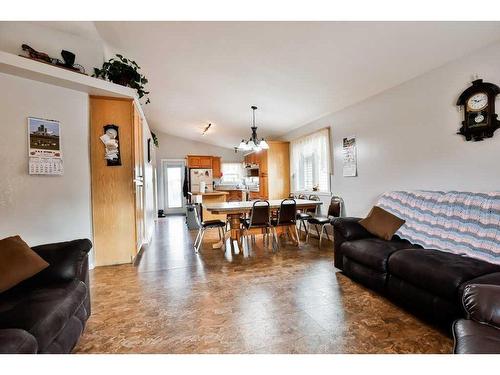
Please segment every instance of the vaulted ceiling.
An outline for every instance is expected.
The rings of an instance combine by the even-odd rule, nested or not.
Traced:
[[[122,53],[136,60],[149,80],[151,103],[144,107],[148,121],[153,128],[175,135],[228,147],[232,147],[250,135],[251,105],[258,106],[257,118],[259,135],[276,139],[295,128],[406,81],[500,39],[500,22],[94,22],[95,29],[110,51]],[[202,129],[209,123],[214,124],[206,136],[201,135]],[[95,36],[94,29],[86,27],[83,31]]]

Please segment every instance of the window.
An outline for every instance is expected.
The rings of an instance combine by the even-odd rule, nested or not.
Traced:
[[[243,178],[243,168],[242,163],[222,163],[221,168],[222,173],[222,177],[221,182],[226,184],[241,183]]]
[[[320,192],[329,192],[330,162],[330,151],[329,128],[319,131],[307,136],[302,137],[291,142],[292,183],[295,191],[311,191],[313,187],[318,186]]]

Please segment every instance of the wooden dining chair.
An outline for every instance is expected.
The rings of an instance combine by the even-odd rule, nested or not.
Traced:
[[[273,239],[273,247],[275,242],[277,242],[276,234],[271,224],[271,212],[270,205],[269,201],[265,200],[257,200],[253,202],[253,203],[249,219],[240,219],[243,227],[243,235],[242,237],[248,240],[250,233],[251,229],[258,229],[265,230],[265,235],[264,240],[268,234],[271,234]]]
[[[299,225],[298,229],[301,233],[303,227],[305,232],[306,240],[307,240],[309,233],[308,223],[307,220],[313,217],[313,215],[317,212],[318,206],[316,206],[315,209],[308,209],[301,211],[297,212],[296,217],[297,221],[298,219]],[[319,196],[315,195],[311,195],[308,197],[303,194],[299,194],[298,199],[307,199],[315,201],[320,201],[320,200]]]
[[[333,196],[330,201],[327,216],[315,215],[308,219],[307,220],[308,224],[313,225],[316,229],[318,235],[319,241],[319,248],[321,248],[323,233],[326,233],[327,240],[331,240],[330,239],[326,226],[329,224],[332,224],[333,219],[340,217],[342,210],[342,199],[337,196]],[[306,241],[309,240],[307,236]],[[318,229],[321,228],[321,230]]]
[[[225,248],[225,243],[226,223],[221,220],[212,220],[200,221],[200,217],[197,210],[196,205],[194,207],[196,221],[199,227],[199,228],[194,244],[194,248],[196,253],[198,253],[202,243],[203,238],[207,229],[213,229],[218,228],[219,240],[223,242]]]
[[[289,198],[282,200],[278,214],[277,218],[270,221],[276,234],[276,227],[288,227],[289,230],[293,230],[296,237],[297,246],[301,245],[298,231],[296,223],[297,207],[295,199]]]

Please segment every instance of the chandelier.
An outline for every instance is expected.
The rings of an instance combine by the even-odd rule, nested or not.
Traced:
[[[246,141],[243,138],[242,140],[237,148],[238,150],[245,151],[255,151],[257,152],[263,149],[269,149],[269,146],[263,137],[260,141],[257,136],[257,127],[255,124],[255,112],[257,109],[256,105],[251,107],[253,114],[253,123],[251,127],[252,131],[251,137]]]

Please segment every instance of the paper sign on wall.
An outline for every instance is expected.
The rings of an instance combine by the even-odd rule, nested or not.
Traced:
[[[61,147],[61,136],[60,125],[58,121],[29,117],[28,120],[28,145],[29,167],[29,174],[36,175],[63,175],[63,167]]]
[[[353,177],[357,176],[357,166],[356,143],[356,139],[353,135],[353,137],[349,137],[343,138],[343,176],[348,177]]]

